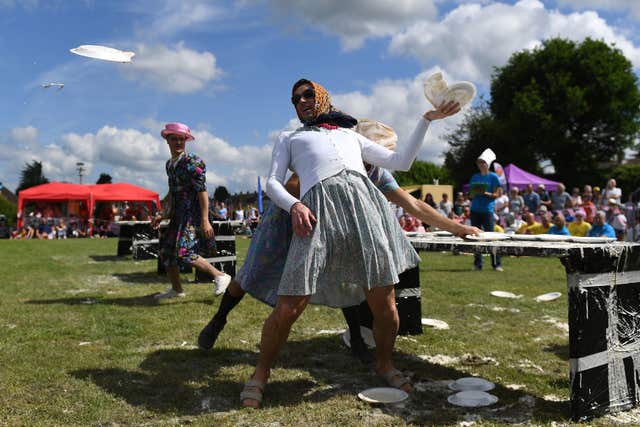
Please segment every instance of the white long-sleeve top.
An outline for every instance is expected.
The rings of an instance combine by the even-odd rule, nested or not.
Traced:
[[[407,144],[399,144],[400,148],[398,152],[390,151],[352,130],[344,128],[329,130],[322,128],[305,128],[294,131],[282,132],[274,146],[266,192],[275,204],[288,212],[295,203],[301,201],[286,191],[283,184],[288,168],[299,175],[301,198],[316,184],[327,178],[335,175],[344,170],[352,170],[366,176],[363,160],[371,165],[398,170],[408,170],[413,162],[422,143],[430,122],[422,117]]]

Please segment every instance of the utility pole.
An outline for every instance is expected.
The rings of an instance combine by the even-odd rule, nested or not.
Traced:
[[[82,184],[82,179],[84,171],[85,171],[84,164],[83,162],[78,162],[76,163],[79,179],[79,183]]]

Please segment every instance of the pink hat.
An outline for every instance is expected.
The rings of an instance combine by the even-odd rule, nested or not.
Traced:
[[[161,136],[166,139],[167,136],[172,134],[185,136],[187,140],[193,140],[195,139],[191,133],[189,128],[187,125],[177,122],[167,123],[164,128],[161,132]]]

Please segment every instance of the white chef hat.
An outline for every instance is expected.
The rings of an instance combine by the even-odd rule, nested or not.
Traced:
[[[494,152],[489,148],[486,148],[478,158],[478,160],[482,160],[483,161],[489,166],[490,166],[492,162],[496,160],[496,156]]]

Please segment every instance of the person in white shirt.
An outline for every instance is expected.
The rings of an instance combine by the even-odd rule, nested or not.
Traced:
[[[421,145],[430,121],[446,117],[459,111],[458,104],[450,102],[424,114],[409,141],[403,145],[401,151],[394,153],[349,129],[357,123],[355,119],[332,108],[327,91],[319,84],[301,79],[292,88],[292,102],[298,116],[304,126],[294,131],[282,133],[274,147],[266,194],[280,207],[290,213],[294,233],[279,288],[277,305],[263,326],[260,357],[254,373],[241,394],[243,406],[258,407],[272,366],[294,323],[310,301],[336,307],[348,307],[359,303],[365,295],[374,315],[374,334],[376,341],[376,372],[392,386],[411,392],[412,386],[402,373],[394,368],[391,359],[398,323],[393,284],[397,282],[399,273],[417,264],[419,258],[404,235],[381,193],[367,177],[363,163],[406,171],[411,165]],[[283,184],[288,168],[293,170],[300,178],[300,200],[287,192]]]

